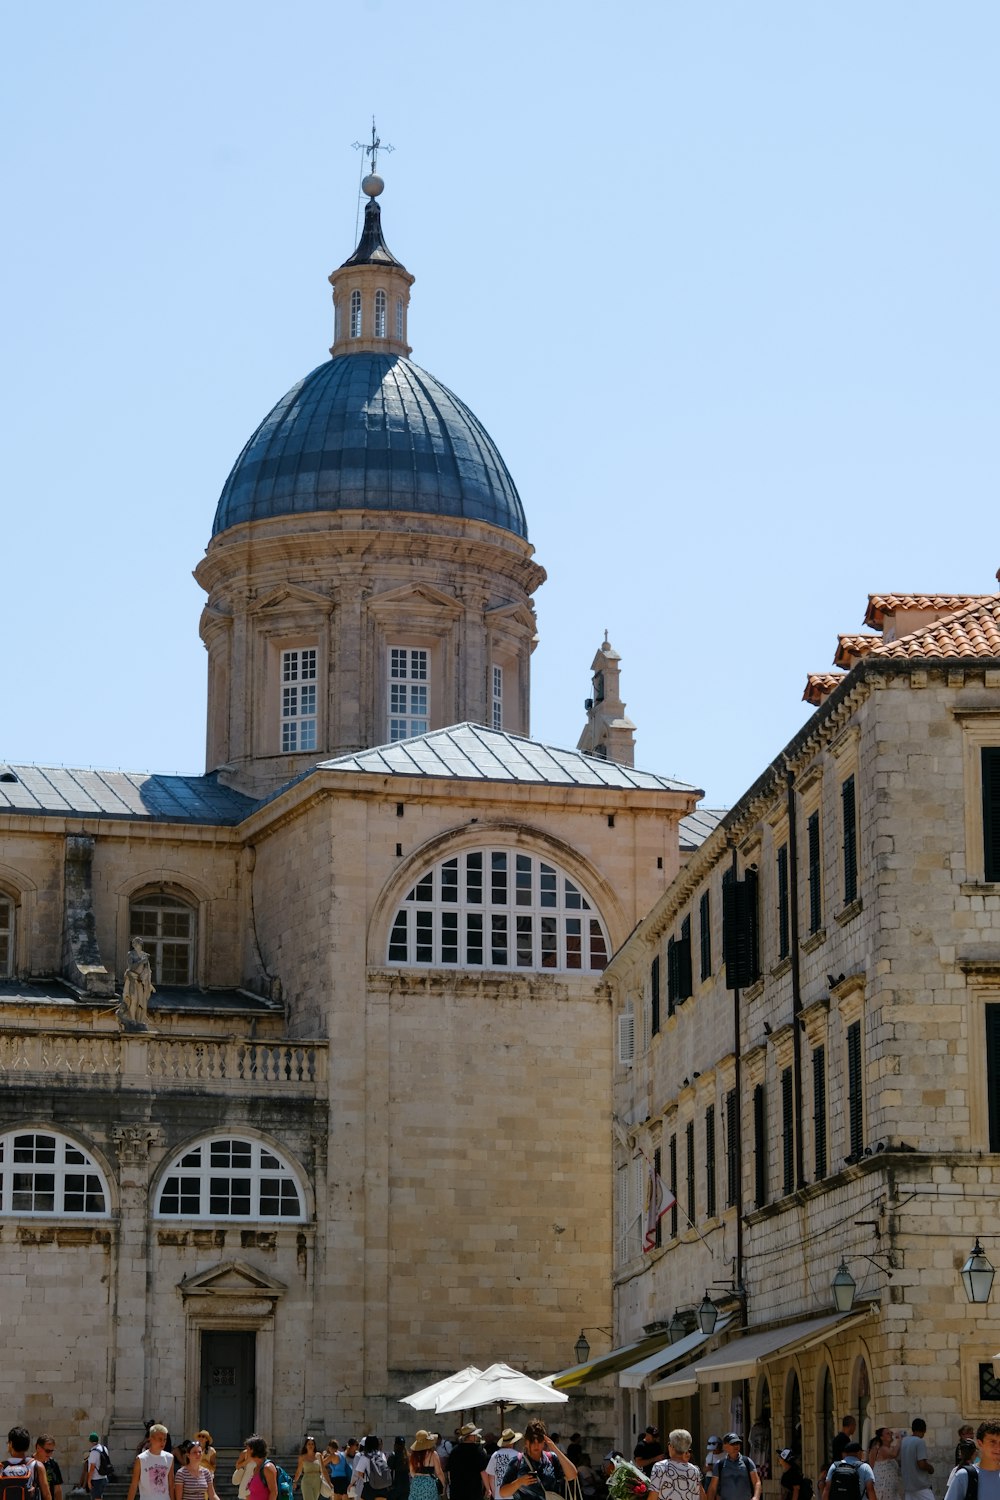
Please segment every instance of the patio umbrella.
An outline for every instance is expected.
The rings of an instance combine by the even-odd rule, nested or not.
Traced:
[[[400,1399],[401,1403],[405,1404],[418,1411],[438,1411],[437,1402],[447,1397],[450,1392],[472,1381],[482,1373],[478,1367],[470,1366]]]
[[[498,1405],[501,1427],[505,1408],[509,1406],[532,1406],[565,1402],[568,1398],[564,1393],[503,1363],[495,1363],[461,1386],[456,1386],[438,1400],[435,1411],[440,1414],[492,1404]]]

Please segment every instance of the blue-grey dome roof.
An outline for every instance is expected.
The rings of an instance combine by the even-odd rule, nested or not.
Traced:
[[[526,519],[515,485],[493,441],[470,409],[431,375],[408,360],[395,355],[358,352],[334,357],[310,373],[282,398],[252,435],[236,462],[219,499],[212,535],[244,522],[334,510],[357,509],[406,512],[479,520],[527,537]]]

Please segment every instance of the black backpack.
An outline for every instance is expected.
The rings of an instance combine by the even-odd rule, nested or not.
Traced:
[[[978,1483],[979,1471],[977,1466],[972,1464],[961,1466],[967,1476],[967,1484],[965,1500],[978,1500]]]
[[[831,1465],[827,1473],[827,1480],[829,1487],[828,1500],[862,1500],[859,1470],[859,1466],[842,1459]]]
[[[110,1456],[108,1449],[103,1445],[98,1444],[99,1456],[98,1473],[100,1477],[105,1477],[111,1480],[117,1478]]]
[[[802,1474],[799,1480],[799,1495],[798,1500],[813,1500],[814,1492],[814,1485],[812,1479]]]

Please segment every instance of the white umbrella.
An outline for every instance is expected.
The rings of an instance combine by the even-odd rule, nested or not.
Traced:
[[[439,1399],[434,1409],[438,1415],[491,1404],[498,1405],[501,1424],[505,1407],[511,1406],[528,1406],[562,1403],[569,1399],[567,1395],[503,1363],[495,1363],[463,1385],[454,1387]]]
[[[437,1403],[452,1391],[472,1381],[482,1373],[479,1368],[471,1365],[464,1369],[423,1388],[404,1398],[399,1398],[402,1404],[406,1404],[417,1411],[438,1411]]]

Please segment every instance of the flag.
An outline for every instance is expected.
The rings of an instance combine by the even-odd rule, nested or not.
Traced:
[[[660,1220],[677,1202],[675,1195],[670,1189],[666,1188],[655,1168],[653,1161],[647,1159],[647,1179],[645,1209],[645,1230],[643,1244],[643,1253],[656,1249],[657,1226]]]

